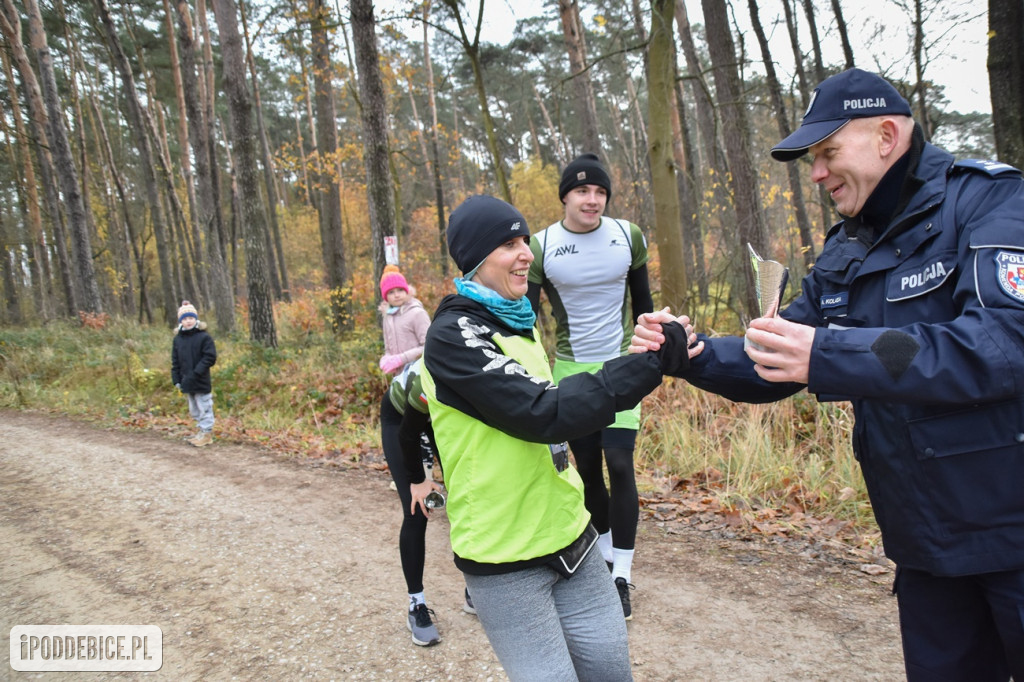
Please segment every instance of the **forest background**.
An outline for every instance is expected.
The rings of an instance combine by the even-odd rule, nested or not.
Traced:
[[[507,45],[487,42],[497,0],[392,0],[376,9],[370,0],[328,4],[320,0],[77,0],[0,0],[0,81],[0,293],[0,407],[56,410],[122,426],[185,433],[187,409],[168,379],[171,332],[182,299],[196,303],[221,352],[214,374],[219,438],[253,441],[330,466],[383,466],[376,409],[388,382],[376,367],[381,352],[378,279],[387,260],[397,261],[429,311],[454,287],[443,235],[448,211],[472,193],[490,193],[516,204],[535,231],[562,217],[556,191],[561,168],[580,151],[599,152],[614,178],[609,213],[641,224],[649,237],[654,301],[690,315],[699,329],[714,334],[739,333],[757,307],[744,244],[788,265],[796,281],[811,267],[834,215],[828,198],[810,183],[807,163],[773,163],[766,151],[796,126],[816,82],[853,65],[883,73],[907,97],[927,137],[962,157],[995,158],[1024,168],[1024,12],[1021,1],[884,0],[847,23],[844,0],[630,0],[546,0],[516,23]],[[771,406],[738,406],[668,379],[646,404],[637,453],[647,515],[671,515],[774,537],[816,533],[877,554],[877,532],[849,440],[852,415],[845,403],[820,404],[805,393]],[[966,111],[953,110],[944,92],[955,73],[935,66],[965,47],[961,30],[987,25],[987,71],[971,75],[996,95]]]

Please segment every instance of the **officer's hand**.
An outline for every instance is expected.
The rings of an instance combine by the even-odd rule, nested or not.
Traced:
[[[746,349],[746,353],[755,364],[755,370],[760,377],[771,382],[794,382],[806,384],[808,381],[810,357],[814,339],[815,327],[791,322],[780,317],[752,319],[745,334],[750,343]]]

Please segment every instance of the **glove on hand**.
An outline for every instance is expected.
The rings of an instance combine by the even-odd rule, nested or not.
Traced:
[[[662,330],[665,340],[655,354],[659,361],[662,373],[671,376],[681,376],[690,366],[690,362],[687,347],[687,336],[685,328],[677,322],[662,323]]]
[[[379,364],[381,371],[387,374],[390,374],[395,372],[403,367],[405,363],[400,355],[385,355],[380,358]]]

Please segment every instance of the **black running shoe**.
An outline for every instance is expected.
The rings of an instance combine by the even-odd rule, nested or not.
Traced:
[[[407,625],[412,634],[412,640],[414,644],[421,646],[431,646],[441,642],[439,634],[431,618],[435,613],[424,604],[419,604],[412,610],[408,612]]]
[[[629,590],[636,589],[634,585],[630,583],[624,578],[618,576],[614,581],[620,599],[625,620],[628,621],[632,619],[631,604]]]

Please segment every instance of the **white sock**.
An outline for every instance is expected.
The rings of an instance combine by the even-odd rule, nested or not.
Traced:
[[[635,550],[631,549],[626,549],[612,548],[613,560],[612,579],[620,577],[624,578],[629,583],[631,579],[631,567]]]
[[[602,554],[604,559],[607,563],[611,563],[613,560],[613,552],[611,531],[599,535],[597,544]]]
[[[410,602],[409,609],[411,611],[416,607],[421,604],[425,604],[425,597],[424,592],[420,592],[415,594],[409,593]]]

